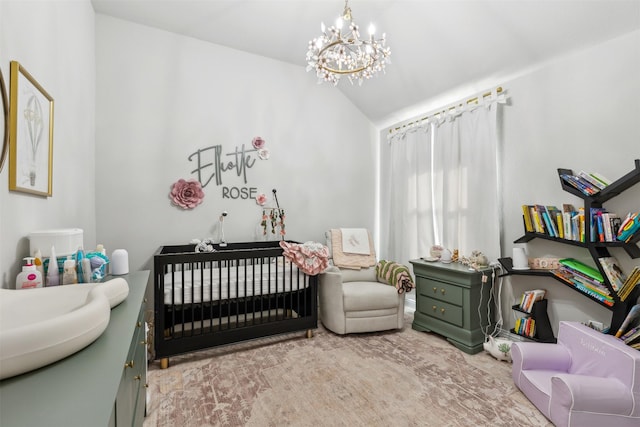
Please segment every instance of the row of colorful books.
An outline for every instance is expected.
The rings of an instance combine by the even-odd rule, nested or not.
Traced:
[[[545,234],[554,237],[578,241],[584,241],[584,209],[574,210],[572,205],[568,204],[563,205],[563,209],[561,212],[556,206],[548,206],[537,204],[535,205],[522,205],[523,217],[526,231]]]
[[[565,182],[577,189],[587,196],[591,196],[599,192],[611,183],[610,180],[597,173],[587,173],[581,170],[577,175],[565,174],[560,175]]]
[[[522,311],[527,313],[531,313],[531,311],[535,302],[544,299],[546,291],[541,289],[536,289],[534,290],[528,290],[523,293],[518,304],[518,308]]]
[[[535,320],[531,317],[524,317],[516,319],[513,332],[514,331],[516,334],[530,338],[534,338],[535,334]]]
[[[556,206],[547,206],[539,204],[522,206],[523,217],[526,231],[545,234],[552,237],[581,242],[585,242],[586,238],[585,228],[586,226],[584,208],[574,209],[572,204],[563,204],[561,212]],[[590,242],[609,242],[622,241],[629,242],[636,233],[640,232],[640,212],[630,212],[623,220],[618,214],[609,212],[602,208],[591,208],[589,214]]]
[[[614,300],[609,289],[605,286],[604,279],[598,270],[576,260],[571,258],[559,260],[560,268],[551,271],[557,277],[568,284],[608,306],[614,306]]]
[[[610,242],[617,241],[620,230],[621,229],[622,221],[618,214],[608,212],[603,208],[591,208],[590,222],[591,230],[591,242]]]

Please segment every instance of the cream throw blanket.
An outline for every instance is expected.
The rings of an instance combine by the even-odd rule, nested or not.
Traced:
[[[369,253],[367,254],[361,254],[345,253],[343,250],[341,229],[331,229],[331,239],[333,262],[335,266],[342,268],[357,269],[376,266],[375,250],[371,236],[367,230]]]

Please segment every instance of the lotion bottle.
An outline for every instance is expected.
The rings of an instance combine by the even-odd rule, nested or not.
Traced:
[[[46,286],[56,286],[60,285],[60,279],[59,274],[58,263],[57,258],[55,252],[55,247],[52,246],[51,251],[51,258],[50,256],[47,272],[46,282]]]
[[[74,284],[78,283],[77,277],[76,266],[76,262],[72,258],[70,254],[64,262],[63,267],[63,273],[62,284],[65,285],[70,284]]]
[[[26,264],[22,268],[22,272],[17,275],[16,282],[16,289],[21,289],[42,288],[42,276],[33,263],[34,257],[27,257],[23,259],[26,260]]]

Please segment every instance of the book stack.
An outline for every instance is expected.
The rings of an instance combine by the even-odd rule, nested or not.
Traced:
[[[626,299],[633,291],[640,282],[640,267],[636,266],[632,271],[624,282],[620,289],[618,293],[620,300],[624,302]]]
[[[535,319],[528,317],[525,317],[516,319],[514,328],[514,332],[519,335],[524,336],[530,338],[534,338],[535,334]]]
[[[560,267],[552,272],[555,276],[584,293],[608,306],[614,306],[614,301],[609,290],[604,283],[604,279],[598,270],[571,258],[559,260]]]
[[[591,236],[591,242],[612,242],[618,240],[618,234],[622,225],[622,219],[617,214],[608,212],[603,208],[591,208],[590,216]]]
[[[593,196],[612,182],[601,175],[597,173],[588,173],[581,171],[578,175],[566,174],[560,174],[561,178],[568,184],[577,189],[584,194],[588,196]]]
[[[519,306],[518,306],[520,310],[527,313],[531,313],[532,308],[534,303],[543,299],[547,291],[540,289],[536,289],[534,290],[529,290],[524,292],[520,300]]]
[[[564,232],[565,228],[563,220],[563,214],[556,206],[548,206],[537,204],[539,205],[522,205],[523,216],[525,224],[525,230],[528,232],[533,232],[546,234],[552,237],[560,238],[564,238]]]

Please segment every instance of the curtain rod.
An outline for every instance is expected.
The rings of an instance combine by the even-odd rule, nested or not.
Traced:
[[[431,117],[437,116],[437,115],[441,114],[446,111],[450,111],[456,108],[456,104],[442,111],[439,111],[416,120],[394,128],[389,129],[389,133],[402,129],[406,127],[425,120]],[[479,96],[467,99],[466,104],[478,103]],[[489,96],[493,93],[491,92],[487,92],[481,95],[482,98]],[[502,87],[496,87],[496,93],[500,93],[503,91]],[[463,105],[461,103],[457,105]]]

